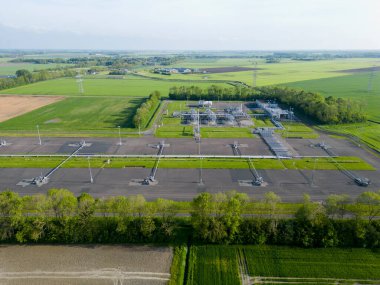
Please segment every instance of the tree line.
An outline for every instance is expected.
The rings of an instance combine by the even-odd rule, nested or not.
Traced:
[[[331,96],[327,97],[317,93],[296,89],[275,86],[251,88],[240,86],[229,88],[213,85],[206,89],[195,86],[188,87],[184,86],[170,88],[168,97],[172,100],[228,100],[237,100],[242,101],[259,99],[274,100],[285,105],[291,106],[300,112],[324,124],[353,123],[366,121],[367,118],[363,106],[359,103],[349,99],[335,98]]]
[[[0,90],[11,88],[28,84],[46,80],[58,78],[63,77],[71,77],[76,75],[76,72],[74,70],[66,68],[55,69],[43,70],[31,72],[25,69],[17,70],[15,78],[0,78]]]
[[[146,101],[140,105],[141,106],[137,109],[135,114],[133,118],[133,123],[135,127],[145,128],[148,125],[151,118],[158,107],[160,103],[160,100],[161,96],[159,91],[155,91],[151,93]]]
[[[246,208],[250,200],[246,194],[235,192],[219,193],[215,194],[201,193],[191,202],[190,217],[176,215],[181,212],[181,203],[158,198],[155,202],[147,202],[142,195],[126,197],[122,196],[97,199],[86,193],[82,193],[79,197],[75,197],[72,192],[64,189],[51,189],[47,193],[21,197],[12,191],[0,192],[0,242],[84,243],[182,243],[190,239],[196,243],[235,244],[261,244],[292,245],[306,247],[334,247],[338,246],[357,247],[380,247],[380,222],[377,218],[380,214],[380,192],[364,192],[353,202],[348,195],[331,195],[322,203],[312,202],[307,194],[293,216],[285,218],[277,214],[281,198],[273,192],[266,193],[262,202],[265,206],[260,215],[246,215]]]
[[[265,99],[274,99],[281,103],[292,106],[307,115],[317,120],[322,123],[336,124],[337,123],[348,123],[363,122],[367,119],[362,105],[355,101],[349,99],[335,98],[331,96],[327,97],[317,93],[283,87],[260,87],[259,90],[258,98]]]

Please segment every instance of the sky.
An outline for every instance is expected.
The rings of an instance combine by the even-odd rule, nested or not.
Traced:
[[[380,49],[380,0],[78,0],[0,0],[0,49],[96,49],[125,50],[327,50]]]

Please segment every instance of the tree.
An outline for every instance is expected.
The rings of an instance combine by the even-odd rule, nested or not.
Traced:
[[[327,212],[328,215],[333,218],[340,217],[340,218],[344,218],[344,216],[348,211],[347,207],[351,200],[350,196],[345,194],[330,194],[326,200],[326,204],[325,204]]]
[[[0,240],[6,240],[11,239],[15,234],[18,227],[22,224],[23,220],[22,210],[23,206],[22,201],[18,194],[10,191],[7,191],[0,193]]]
[[[62,220],[69,217],[73,215],[77,206],[77,200],[73,193],[68,190],[64,189],[52,189],[48,191],[48,195],[49,202],[54,213],[56,218],[58,218]]]
[[[174,218],[177,213],[177,210],[173,202],[174,201],[167,200],[160,198],[156,201],[157,212],[161,217],[161,230],[163,231],[164,235],[169,237],[172,236],[175,226]]]
[[[90,194],[86,193],[81,193],[81,194],[78,198],[78,206],[77,210],[80,221],[81,219],[84,225],[94,213],[95,209],[95,200]]]
[[[295,214],[296,219],[301,222],[308,222],[312,225],[321,225],[325,219],[326,217],[326,213],[325,209],[322,205],[321,203],[313,202],[311,202],[310,197],[308,194],[304,194],[304,200],[303,205],[299,208]]]
[[[25,69],[20,69],[22,70],[17,70],[16,73],[16,77],[18,78],[22,78],[26,81],[24,82],[30,83],[32,80],[33,76],[31,72]]]
[[[282,198],[273,192],[267,192],[264,196],[264,201],[266,208],[267,212],[268,211],[270,219],[272,219],[274,216],[276,212],[278,203],[280,203]]]
[[[207,239],[209,233],[208,228],[210,223],[211,207],[212,197],[210,193],[204,192],[199,195],[192,201],[192,205],[191,222],[194,229],[195,235],[199,237],[200,239],[205,240]]]
[[[46,196],[46,195],[41,194],[37,194],[37,195],[32,196],[32,201],[31,201],[34,206],[34,218],[30,229],[28,232],[28,238],[36,242],[37,241],[42,238],[45,233],[45,229],[47,225],[50,208],[49,202]]]
[[[357,203],[366,207],[366,212],[368,216],[368,220],[371,221],[377,216],[379,216],[380,212],[380,192],[376,193],[377,192],[362,192],[357,199]]]

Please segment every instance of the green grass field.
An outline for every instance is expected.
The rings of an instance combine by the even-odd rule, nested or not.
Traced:
[[[185,284],[191,285],[210,284],[226,284],[224,285],[240,284],[238,260],[236,256],[236,251],[233,247],[219,246],[192,246],[190,249],[190,255],[188,267],[188,276]]]
[[[358,137],[364,143],[379,151],[380,151],[380,125],[376,123],[367,122],[367,123],[354,124],[332,125],[327,125],[321,126],[321,128],[330,131],[351,135]]]
[[[380,72],[376,72],[372,82],[372,91],[368,91],[369,73],[358,73],[351,75],[342,76],[338,77],[323,79],[302,81],[293,83],[285,84],[288,86],[318,92],[326,96],[330,96],[348,98],[362,103],[364,109],[368,115],[369,119],[380,122],[380,80],[377,79],[380,77]],[[324,129],[336,132],[344,133],[356,136],[360,138],[365,143],[376,149],[380,150],[380,124],[369,123],[364,124],[332,125],[328,125],[320,126]]]
[[[202,160],[195,158],[161,158],[158,168],[200,168],[202,162],[202,168],[209,169],[248,169],[249,165],[247,159],[235,158],[203,158]],[[271,159],[251,159],[257,169],[300,169],[309,170],[313,169],[322,170],[338,170],[336,164],[328,158],[320,158],[316,160],[312,159],[289,159],[285,160]],[[0,157],[0,167],[11,168],[40,168],[53,167],[63,160],[63,157]],[[112,168],[141,167],[150,168],[154,166],[155,162],[155,158],[111,158],[110,164],[105,164],[106,158],[97,158],[95,157],[91,159],[93,168]],[[359,158],[353,157],[340,157],[336,159],[344,168],[351,170],[375,170],[373,167]],[[77,157],[72,159],[63,165],[64,168],[83,168],[88,167],[86,158]]]
[[[293,87],[320,93],[326,96],[331,96],[345,98],[349,98],[362,103],[364,109],[368,114],[370,119],[380,121],[380,111],[379,113],[380,105],[380,72],[376,72],[372,82],[372,91],[368,91],[369,73],[356,73],[356,74],[323,79],[302,81],[285,84],[287,86]]]
[[[328,249],[319,248],[311,249],[294,248],[273,246],[248,246],[242,248],[247,261],[249,273],[252,276],[283,277],[315,278],[354,279],[380,279],[380,253],[365,249],[340,249],[336,248]]]
[[[257,73],[257,86],[277,84],[281,84],[289,82],[295,82],[305,80],[336,77],[348,74],[336,71],[358,68],[371,67],[376,61],[370,58],[325,60],[315,61],[300,61],[284,60],[279,63],[266,64],[259,59],[242,58],[240,59],[228,58],[222,59],[191,60],[183,61],[173,66],[182,67],[198,68],[213,67],[240,66],[245,67],[254,67],[253,62],[258,61],[258,68],[262,68]],[[192,80],[219,80],[242,81],[252,85],[252,71],[205,74],[192,74],[182,75],[180,74],[168,76],[150,73],[147,68],[142,74],[164,78]]]
[[[16,130],[25,131],[35,131],[36,125],[40,125],[41,133],[46,131],[53,132],[91,131],[98,130],[113,130],[118,126],[125,128],[132,128],[132,120],[135,110],[142,101],[142,98],[118,98],[114,97],[110,98],[98,97],[71,97],[44,107],[38,109],[17,117],[4,122],[0,123],[0,130],[5,131]]]
[[[206,89],[211,83],[195,83],[173,82],[158,80],[139,79],[134,77],[126,77],[126,79],[89,79],[85,78],[83,82],[84,94],[80,95],[76,79],[72,78],[65,78],[45,81],[0,91],[0,94],[40,95],[45,95],[86,96],[117,96],[140,97],[147,97],[151,92],[156,90],[160,92],[163,97],[167,96],[171,86],[187,86],[196,85]]]
[[[204,138],[253,138],[254,136],[250,128],[234,127],[201,127],[201,137]]]
[[[241,284],[239,269],[239,253],[246,262],[252,284],[269,284],[273,285],[286,284],[307,284],[311,285],[324,284],[379,284],[380,280],[380,253],[365,249],[351,249],[329,248],[307,249],[290,247],[268,246],[225,246],[210,245],[206,246],[192,246],[190,250],[189,272],[186,284]]]
[[[0,61],[0,75],[15,75],[16,71],[22,69],[26,69],[30,71],[40,70],[45,69],[53,68],[62,67],[68,66],[68,64],[43,64],[23,63],[11,63],[2,61],[1,63]]]
[[[303,124],[304,123],[296,122],[283,122],[282,124],[285,128],[285,130],[283,130],[277,131],[285,138],[295,138],[312,139],[317,138],[320,136],[310,128]]]

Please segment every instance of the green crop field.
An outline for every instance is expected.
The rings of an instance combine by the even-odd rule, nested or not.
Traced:
[[[235,248],[223,246],[192,246],[190,249],[190,254],[187,279],[185,284],[192,285],[199,284],[241,284],[240,281],[238,261]]]
[[[328,248],[309,249],[288,247],[270,246],[224,246],[210,245],[208,246],[192,246],[190,250],[189,271],[186,284],[241,284],[239,265],[239,259],[245,260],[252,284],[308,284],[312,285],[323,284],[379,284],[380,280],[380,253],[366,249],[350,249]]]
[[[342,76],[348,74],[338,71],[349,69],[369,67],[373,66],[375,60],[370,58],[325,60],[315,61],[300,61],[284,60],[279,63],[265,63],[260,60],[244,58],[240,59],[229,59],[209,60],[201,61],[197,60],[183,61],[174,66],[194,68],[217,67],[235,66],[248,67],[254,67],[253,62],[257,61],[258,63],[257,82],[258,86],[286,83],[289,82],[294,82],[302,80],[307,80]],[[187,75],[178,74],[169,76],[154,74],[145,69],[142,74],[164,78],[192,80],[229,80],[242,81],[252,85],[252,71],[235,72],[200,74],[185,74]]]
[[[297,248],[266,246],[248,246],[242,248],[247,261],[250,276],[285,277],[333,278],[337,279],[341,278],[346,279],[380,279],[380,253],[365,249],[344,249],[332,248],[334,249],[323,248],[307,249]]]
[[[23,63],[18,63],[0,62],[0,75],[15,75],[16,71],[22,69],[26,69],[30,71],[40,70],[45,69],[61,67],[70,66],[67,64],[43,64]]]
[[[158,168],[199,168],[202,164],[202,168],[209,169],[249,169],[249,164],[247,159],[235,158],[205,158],[201,159],[193,158],[161,158]],[[257,169],[302,169],[309,170],[313,169],[324,170],[336,170],[338,169],[334,162],[327,158],[320,158],[316,160],[312,159],[289,159],[285,160],[271,159],[251,159]],[[55,167],[64,157],[0,157],[1,167],[6,167],[10,168],[15,167],[33,168],[40,167]],[[111,158],[110,163],[104,164],[105,158],[97,158],[95,157],[91,159],[93,168],[112,168],[141,167],[150,168],[154,166],[156,160],[153,158]],[[340,157],[336,159],[345,169],[354,170],[375,170],[373,167],[359,158],[353,157]],[[87,159],[78,157],[72,159],[62,166],[69,168],[80,168],[87,167]]]
[[[143,100],[139,98],[135,99],[118,97],[107,98],[101,97],[89,97],[85,98],[81,97],[70,97],[63,100],[30,112],[4,122],[0,123],[0,130],[5,131],[35,131],[37,123],[40,127],[41,131],[58,132],[75,131],[110,130],[114,129],[118,126],[125,128],[131,128],[132,118],[137,107]]]
[[[365,111],[367,112],[369,119],[380,122],[380,82],[378,79],[380,76],[380,72],[376,72],[372,82],[372,91],[368,91],[369,73],[358,73],[350,75],[324,79],[301,81],[285,85],[288,86],[318,92],[326,96],[330,96],[348,98],[362,103]],[[321,127],[323,128],[332,131],[350,134],[358,137],[366,143],[376,149],[380,150],[380,124],[366,123],[367,124],[329,125]]]
[[[206,89],[211,83],[196,83],[174,82],[159,80],[140,79],[133,77],[126,77],[126,79],[92,79],[85,78],[83,82],[84,92],[83,96],[118,96],[141,97],[147,97],[152,91],[156,90],[160,92],[162,96],[168,96],[169,88],[173,86],[187,86],[196,85]],[[1,90],[0,94],[41,95],[55,95],[76,96],[80,95],[77,83],[75,78],[65,78],[61,79],[50,80],[22,86],[10,89]]]
[[[380,79],[379,81],[380,72],[376,72],[372,81],[372,90],[368,92],[369,73],[356,73],[356,74],[323,79],[302,81],[286,84],[285,85],[290,87],[301,88],[305,90],[321,93],[321,95],[345,98],[349,98],[362,103],[364,108],[368,114],[370,119],[380,121]]]

